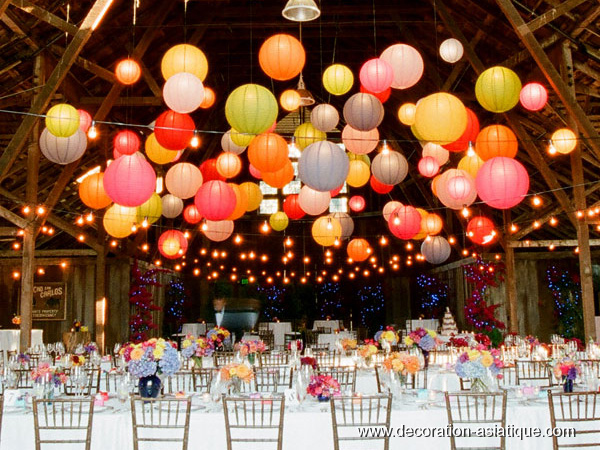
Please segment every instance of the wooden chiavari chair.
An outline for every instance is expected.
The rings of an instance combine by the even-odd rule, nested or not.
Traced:
[[[191,403],[191,398],[173,398],[149,399],[136,396],[131,398],[131,407],[134,450],[140,450],[144,448],[172,448],[176,445],[183,450],[187,450],[188,446]]]
[[[166,385],[165,393],[175,394],[179,392],[183,392],[186,393],[195,391],[194,377],[192,371],[178,371],[168,378]]]
[[[214,369],[210,368],[193,368],[192,372],[194,387],[194,392],[198,392],[209,393],[211,385],[215,371]]]
[[[281,384],[286,388],[289,386],[284,384],[285,382],[284,380],[280,380],[280,372],[277,368],[273,367],[259,367],[254,370],[254,388],[256,392],[271,392],[273,393],[278,391]]]
[[[341,363],[341,355],[339,352],[326,350],[326,351],[315,352],[313,348],[313,356],[319,366],[323,365],[324,366],[339,366]]]
[[[293,341],[300,340],[302,340],[302,336],[301,333],[296,332],[293,332],[289,333],[285,333],[284,336],[284,349],[288,349],[288,345]]]
[[[553,433],[553,450],[564,448],[598,448],[600,440],[600,392],[553,393],[549,389],[548,396],[552,429],[559,427],[566,432],[561,436]]]
[[[80,393],[85,396],[94,395],[99,392],[100,385],[101,369],[98,367],[81,367],[81,370],[85,372],[86,376],[86,382]],[[65,369],[65,372],[68,377],[66,382],[63,386],[65,395],[71,396],[77,394],[77,388],[75,380],[72,378],[73,368],[69,369]]]
[[[214,366],[218,368],[233,363],[235,355],[235,353],[234,352],[230,352],[220,351],[221,352],[216,352],[213,354],[214,360]]]
[[[289,358],[290,354],[287,352],[274,353],[270,352],[262,353],[259,358],[259,362],[260,366],[276,366],[287,365],[289,362]]]
[[[258,326],[258,331],[269,331],[269,323],[265,322],[260,322]]]
[[[259,330],[258,334],[260,339],[261,340],[262,340],[267,348],[271,350],[274,348],[275,344],[274,334],[273,331],[266,329],[268,330]]]
[[[538,386],[547,387],[552,386],[552,374],[547,361],[533,361],[515,360],[516,380],[518,385],[526,384],[530,384]]]
[[[319,365],[317,372],[318,375],[323,375],[330,376],[339,382],[341,392],[355,392],[356,384],[356,366],[324,366]]]
[[[33,381],[30,376],[31,371],[29,368],[19,367],[20,368],[10,369],[14,372],[16,380],[16,388],[29,389],[33,388]]]
[[[591,372],[596,378],[600,378],[600,360],[596,359],[586,359],[584,360],[580,360],[580,362],[582,366],[586,366],[589,368]]]
[[[413,374],[406,374],[406,384],[408,389],[427,389],[428,385],[427,374],[427,370],[420,370]]]
[[[37,450],[51,446],[56,449],[59,444],[68,448],[74,448],[73,445],[79,444],[78,447],[87,450],[91,448],[92,425],[93,419],[93,398],[56,399],[50,400],[34,398],[32,403],[34,416],[35,444]]]

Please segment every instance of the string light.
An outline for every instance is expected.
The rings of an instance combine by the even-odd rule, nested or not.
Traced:
[[[85,220],[89,223],[92,223],[94,220],[94,216],[92,212],[88,213]]]
[[[234,241],[236,244],[240,244],[242,242],[242,238],[238,233],[234,239]]]
[[[199,136],[198,135],[197,131],[194,131],[194,136],[191,138],[190,143],[190,147],[194,149],[198,149],[200,147],[201,141]]]
[[[99,133],[98,132],[97,128],[95,125],[95,121],[92,121],[92,123],[88,131],[87,135],[89,139],[93,140],[97,138]]]
[[[513,223],[510,228],[511,233],[516,233],[518,230],[519,229],[517,225]]]
[[[260,226],[260,231],[263,233],[269,233],[270,229],[270,228],[266,220],[265,220],[261,227]]]
[[[558,224],[558,220],[554,217],[551,217],[549,221],[550,225],[555,226]]]
[[[381,236],[380,241],[380,245],[384,246],[387,245],[388,242],[385,236]]]
[[[470,210],[466,207],[465,207],[461,210],[461,214],[465,219],[469,217],[471,214]]]
[[[576,214],[577,218],[581,219],[582,218],[584,217],[584,212],[582,211],[577,211]]]
[[[45,206],[41,205],[39,206],[38,206],[36,211],[37,215],[44,215],[46,212]]]
[[[533,196],[531,201],[533,206],[536,207],[540,207],[543,203],[542,198],[536,195],[537,196]]]

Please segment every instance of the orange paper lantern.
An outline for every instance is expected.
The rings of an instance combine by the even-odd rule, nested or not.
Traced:
[[[475,150],[478,156],[484,161],[499,156],[513,158],[516,156],[518,149],[518,144],[516,136],[510,128],[502,125],[495,124],[486,127],[482,129],[477,137]]]
[[[284,168],[289,161],[288,154],[288,149],[287,142],[279,135],[275,133],[263,133],[254,138],[250,144],[248,150],[248,158],[253,167],[262,172],[276,172]]]
[[[259,63],[264,72],[273,79],[282,81],[291,79],[298,75],[302,70],[304,66],[306,57],[304,49],[301,43],[295,38],[286,34],[278,34],[269,38],[264,42],[259,51]]]
[[[362,238],[355,238],[350,241],[347,246],[347,250],[348,256],[352,259],[357,262],[361,262],[366,260],[372,252],[371,248],[366,240]]]
[[[129,58],[123,60],[118,63],[115,69],[115,74],[118,81],[125,85],[129,85],[133,84],[138,81],[141,76],[141,68],[139,64],[134,60]]]

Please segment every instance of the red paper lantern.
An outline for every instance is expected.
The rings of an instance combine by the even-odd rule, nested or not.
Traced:
[[[353,260],[357,262],[361,262],[366,260],[372,252],[372,250],[367,240],[360,238],[355,238],[350,241],[347,246],[347,253],[349,257]]]
[[[186,206],[183,213],[185,221],[191,224],[195,224],[199,223],[202,219],[203,218],[202,216],[195,205],[196,204],[193,204]]]
[[[206,159],[199,167],[202,174],[203,180],[204,182],[214,180],[225,181],[225,178],[218,172],[217,167],[216,159]]]
[[[296,220],[300,219],[305,216],[305,212],[300,206],[298,199],[298,194],[291,194],[286,197],[283,203],[283,210],[290,220]]]
[[[128,58],[120,61],[117,65],[115,69],[115,74],[118,81],[125,85],[129,85],[133,84],[138,81],[141,75],[141,67],[134,59]]]
[[[361,84],[360,88],[360,92],[365,93],[367,93],[373,95],[378,98],[381,102],[381,103],[385,103],[389,98],[391,94],[391,87],[381,92],[377,93],[370,91],[363,86]]]
[[[186,253],[188,246],[188,242],[183,233],[177,230],[168,230],[163,232],[159,238],[158,245],[159,252],[166,258],[171,259],[176,259],[182,256]]]
[[[455,141],[449,144],[443,145],[444,148],[450,151],[455,152],[459,152],[467,150],[470,142],[474,144],[478,135],[480,131],[480,126],[479,121],[477,117],[473,111],[468,108],[465,108],[467,113],[467,125],[462,135]]]
[[[79,127],[84,133],[87,133],[92,123],[92,118],[90,114],[86,111],[82,109],[78,109],[79,116],[80,120],[80,124]]]
[[[392,212],[392,213],[388,222],[388,226],[391,232],[397,237],[404,240],[412,239],[414,236],[418,234],[421,228],[421,223],[422,217],[418,210],[411,206],[401,206]]]
[[[330,195],[332,199],[333,198],[337,196],[340,193],[344,186],[344,184],[343,184],[337,188],[330,191]]]
[[[482,201],[492,207],[500,209],[508,209],[520,203],[526,195],[529,188],[529,177],[527,172],[523,165],[514,159],[503,157],[496,157],[487,161],[482,165],[477,174],[476,181],[477,192]]]
[[[203,184],[198,190],[195,196],[194,202],[199,213],[208,220],[215,221],[225,220],[232,214],[235,209],[237,198],[233,189],[225,182],[217,180],[213,180]]]
[[[392,185],[387,185],[380,182],[373,176],[372,175],[369,182],[372,190],[379,194],[385,194],[391,192],[394,186]]]
[[[418,167],[419,173],[424,176],[430,178],[436,175],[439,171],[440,167],[436,159],[430,156],[419,159]]]
[[[477,137],[475,150],[477,154],[482,160],[486,161],[494,157],[501,157],[514,158],[518,150],[518,144],[517,139],[514,133],[509,127],[497,124],[493,124],[482,129]]]
[[[122,155],[129,155],[133,154],[139,150],[140,146],[140,139],[137,133],[129,130],[124,130],[117,133],[113,141],[114,149],[117,152]]]
[[[164,112],[156,119],[155,128],[155,136],[159,144],[165,148],[171,150],[181,150],[186,148],[189,144],[194,135],[195,125],[193,119],[187,114],[182,114],[169,110]]]
[[[522,106],[526,109],[530,111],[538,111],[544,108],[547,102],[548,96],[547,91],[543,85],[537,82],[533,82],[527,84],[522,87],[519,98]]]
[[[492,243],[497,236],[494,223],[491,219],[483,216],[476,216],[469,221],[467,227],[467,236],[475,243],[481,245],[487,245]]]
[[[351,210],[355,212],[359,212],[365,209],[366,203],[365,199],[361,196],[359,195],[355,195],[350,198],[348,204]]]
[[[122,206],[133,207],[141,205],[149,199],[155,191],[156,185],[156,174],[152,167],[140,153],[135,153],[132,155],[125,155],[113,161],[106,169],[103,179],[103,185],[107,195],[116,203]]]
[[[394,77],[394,72],[392,66],[387,62],[379,58],[374,58],[364,63],[359,72],[359,77],[362,86],[366,87],[366,90],[375,93],[380,93],[385,91],[390,88]]]
[[[203,109],[207,109],[209,108],[215,103],[216,99],[216,95],[213,89],[212,89],[208,87],[204,86],[204,93],[205,93],[203,102],[201,103],[199,107]]]

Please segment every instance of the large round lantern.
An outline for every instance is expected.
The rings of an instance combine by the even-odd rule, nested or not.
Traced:
[[[360,131],[369,131],[379,126],[383,119],[384,115],[384,109],[380,100],[370,94],[362,93],[357,93],[350,97],[346,102],[343,109],[343,115],[348,125]]]
[[[134,207],[142,204],[148,200],[154,192],[156,187],[156,175],[154,170],[140,152],[129,155],[125,155],[114,161],[107,168],[103,180],[104,188],[107,194],[114,202],[124,206]]]
[[[457,175],[446,179],[445,189],[444,190],[448,195],[456,207],[452,209],[457,209],[457,207],[468,205],[474,201],[477,195],[474,181],[472,177],[465,173],[466,174]],[[447,206],[451,207],[453,206],[447,205]]]
[[[220,175],[226,178],[233,178],[241,172],[242,166],[242,162],[240,158],[236,155],[232,153],[227,152],[223,152],[217,157],[216,164],[216,168]]]
[[[300,73],[304,66],[306,57],[304,49],[300,41],[294,37],[287,34],[277,34],[267,39],[262,45],[259,51],[259,64],[263,71],[270,77],[276,80],[283,81],[292,79]]]
[[[195,125],[193,120],[188,114],[181,114],[171,110],[163,112],[157,119],[154,130],[155,136],[159,144],[165,148],[171,150],[181,150],[186,148],[194,135]]]
[[[80,159],[83,155],[87,147],[87,139],[86,135],[81,129],[77,129],[75,133],[68,137],[58,137],[49,132],[45,127],[40,137],[39,142],[40,150],[46,158],[55,163],[63,165],[69,164]]]
[[[347,246],[347,254],[352,260],[356,262],[360,262],[364,261],[369,257],[372,252],[372,250],[367,240],[362,238],[355,238],[350,241]]]
[[[328,216],[326,217],[318,217],[313,224],[311,231],[314,239],[318,244],[326,247],[334,245],[337,240],[341,239],[341,235],[342,229],[341,225],[337,219]]]
[[[224,220],[231,215],[235,208],[237,199],[234,190],[225,182],[216,180],[212,180],[203,184],[198,190],[195,196],[194,202],[198,210],[206,219],[214,221]]]
[[[453,38],[449,38],[442,42],[440,46],[439,51],[441,58],[445,61],[452,64],[458,62],[462,58],[464,51],[463,46],[459,40]]]
[[[443,226],[443,222],[440,216],[434,213],[428,213],[422,218],[421,223],[421,228],[426,234],[431,236],[438,234],[442,230]]]
[[[169,150],[165,148],[159,144],[154,133],[151,133],[147,138],[145,142],[145,146],[146,156],[153,162],[157,164],[166,164],[175,161],[178,155],[178,151]]]
[[[57,104],[48,110],[45,120],[46,127],[50,133],[57,137],[69,137],[76,133],[80,125],[80,117],[78,111],[73,106],[66,104]]]
[[[342,95],[346,93],[351,89],[354,82],[354,77],[351,70],[347,66],[340,64],[333,64],[324,71],[322,79],[323,85],[328,92],[333,95]]]
[[[520,92],[519,97],[521,105],[526,109],[530,111],[538,111],[544,108],[547,102],[548,96],[547,91],[543,85],[539,83],[533,82],[523,86]]]
[[[399,107],[398,112],[398,117],[401,123],[405,125],[410,126],[414,125],[415,121],[416,109],[416,105],[412,103],[404,103]]]
[[[375,176],[371,176],[370,180],[369,181],[370,185],[373,190],[374,191],[379,194],[385,194],[391,192],[394,186],[392,185],[388,185],[380,182]]]
[[[161,71],[165,81],[174,75],[181,72],[185,72],[193,74],[203,82],[208,72],[208,62],[203,52],[198,48],[189,44],[179,44],[169,49],[162,58],[161,65]]]
[[[246,211],[249,212],[258,209],[262,200],[263,196],[259,186],[257,184],[250,182],[245,182],[240,184],[240,190],[244,192],[247,198],[247,202]]]
[[[205,235],[208,239],[214,242],[220,242],[224,241],[229,238],[232,234],[234,230],[234,223],[232,220],[228,220],[212,221],[208,220],[204,222],[205,226],[202,228]]]
[[[468,108],[465,108],[467,112],[467,124],[465,129],[462,135],[455,141],[446,145],[442,146],[447,150],[454,152],[460,152],[464,151],[468,149],[470,143],[474,143],[480,131],[480,126],[479,121],[477,117],[473,111]]]
[[[427,156],[420,159],[418,163],[418,169],[420,174],[428,178],[430,178],[438,174],[440,168],[439,164],[435,158],[431,156]]]
[[[521,89],[521,83],[516,73],[510,69],[500,66],[496,66],[486,70],[480,74],[476,82],[475,89],[476,98],[482,107],[489,111],[497,113],[505,112],[513,108],[519,101],[519,97]]]
[[[289,160],[288,153],[288,145],[284,138],[275,133],[264,133],[255,137],[250,144],[248,151],[248,157],[249,161],[255,168],[261,172],[275,172],[285,167]]]
[[[557,151],[562,154],[567,154],[572,152],[576,148],[577,144],[577,137],[573,131],[567,128],[564,128],[557,130],[552,134],[551,139],[553,145]]]
[[[342,140],[347,150],[355,154],[364,155],[369,153],[376,148],[379,142],[379,133],[377,128],[367,131],[360,131],[353,128],[350,125],[346,125],[342,132]]]
[[[477,137],[475,151],[480,158],[485,161],[497,156],[501,156],[509,158],[514,158],[518,150],[518,144],[516,136],[510,128],[502,125],[495,124],[486,127],[482,129]]]
[[[423,147],[422,154],[423,158],[428,157],[433,157],[437,162],[439,166],[442,166],[448,162],[449,158],[449,151],[440,145],[431,142],[427,142]]]
[[[217,170],[216,163],[216,159],[212,158],[206,160],[201,164],[199,168],[201,172],[204,182],[214,180],[218,180],[223,181],[226,179],[221,176]]]
[[[403,181],[408,172],[408,163],[405,157],[399,152],[387,150],[380,153],[373,159],[371,166],[371,170],[376,179],[382,183],[388,185],[394,185]]]
[[[78,111],[80,119],[80,123],[79,128],[85,133],[87,133],[93,121],[91,116],[87,111],[82,109],[78,109],[77,111]]]
[[[390,217],[394,210],[403,205],[401,202],[397,201],[388,201],[384,206],[382,210],[382,213],[385,221],[388,221]]]
[[[394,78],[394,72],[392,66],[387,62],[379,58],[374,58],[364,63],[359,72],[359,78],[362,85],[369,91],[376,93],[380,93],[387,90],[391,85]]]
[[[467,126],[467,114],[466,109],[462,102],[455,96],[451,94],[440,92],[428,96],[420,100],[416,107],[414,128],[420,140],[426,140],[441,145],[447,144],[455,141],[460,138]]]
[[[305,211],[301,207],[299,203],[299,194],[291,194],[286,197],[283,203],[283,209],[287,216],[291,220],[298,220],[305,216]]]
[[[495,157],[485,162],[478,172],[476,180],[477,191],[482,201],[492,207],[500,209],[508,209],[520,203],[526,195],[529,188],[529,177],[526,170],[522,164],[514,159],[502,157]]]
[[[349,164],[348,174],[346,178],[346,182],[349,186],[357,188],[366,185],[368,182],[371,174],[370,173],[369,165],[361,160],[352,160]]]
[[[195,205],[196,204],[190,204],[184,208],[183,214],[184,218],[185,221],[190,224],[196,224],[200,222],[203,218],[202,216]]]
[[[270,186],[278,189],[282,188],[294,179],[294,168],[290,160],[288,160],[283,168],[275,172],[262,172],[262,180]]]
[[[140,147],[140,139],[138,134],[130,130],[122,130],[115,135],[113,142],[114,149],[118,152],[123,155],[130,155],[137,152]]]
[[[329,192],[321,192],[314,190],[307,186],[303,186],[298,197],[298,202],[301,209],[306,213],[310,215],[318,215],[324,212],[328,209],[331,197]]]
[[[297,147],[301,150],[310,145],[317,142],[325,140],[327,137],[326,133],[321,131],[316,128],[309,122],[305,122],[297,127],[294,133],[295,143]]]
[[[162,197],[162,215],[166,218],[174,218],[178,216],[182,211],[184,207],[183,201],[182,199],[171,194],[167,194]]]
[[[166,82],[163,88],[163,97],[166,104],[173,111],[183,114],[191,113],[197,109],[203,102],[205,94],[203,83],[198,77],[190,73],[184,72],[180,72],[170,77]]]
[[[140,66],[138,62],[130,58],[127,58],[120,61],[115,68],[115,73],[117,80],[121,83],[125,85],[130,85],[136,83],[140,79],[142,71]]]
[[[428,236],[421,245],[421,252],[427,261],[432,264],[440,264],[446,261],[449,257],[451,253],[451,246],[445,238],[441,236]]]
[[[168,170],[165,179],[165,184],[168,191],[172,194],[180,198],[185,199],[193,197],[203,183],[203,177],[199,168],[190,163],[177,163]]]
[[[264,132],[270,128],[277,118],[278,108],[277,101],[270,91],[264,87],[256,84],[245,84],[235,89],[229,96],[226,102],[225,109],[226,117],[228,122],[233,128],[239,132],[257,135]]]
[[[324,132],[328,132],[333,130],[338,125],[339,121],[339,114],[335,107],[329,104],[321,104],[314,107],[311,113],[310,120],[314,127],[318,130]]]
[[[107,233],[111,236],[118,239],[128,237],[133,231],[133,226],[135,225],[137,218],[137,208],[124,206],[118,204],[114,204],[106,210],[103,219],[103,225]]]
[[[231,138],[231,130],[226,131],[221,138],[221,146],[223,151],[231,153],[238,155],[242,154],[245,150],[247,146],[240,146],[233,142]]]
[[[337,212],[329,215],[329,216],[334,218],[339,221],[342,228],[341,238],[344,240],[348,239],[352,234],[354,230],[354,222],[350,215],[346,213],[341,212]]]
[[[204,86],[204,97],[203,101],[200,105],[199,107],[203,109],[207,109],[209,108],[215,103],[216,99],[216,95],[213,89],[212,89],[208,87]]]
[[[300,95],[297,90],[292,89],[288,89],[281,94],[280,99],[280,104],[282,108],[286,111],[294,111],[299,108],[302,100]]]
[[[344,183],[349,171],[349,160],[344,151],[337,145],[328,141],[321,141],[310,145],[305,148],[300,157],[298,163],[298,175],[302,182],[312,188],[318,191],[330,191],[338,187]]]
[[[401,239],[406,240],[412,239],[414,236],[418,234],[421,228],[421,215],[413,206],[401,206],[393,211],[388,221],[388,226],[393,235]]]
[[[186,253],[188,246],[187,240],[182,232],[178,230],[167,230],[160,235],[158,242],[158,249],[162,256],[169,259],[176,259],[182,256]]]
[[[79,196],[82,202],[87,206],[93,209],[99,209],[104,208],[112,203],[112,201],[105,192],[103,182],[104,173],[100,172],[98,173],[92,174],[84,178],[79,186]]]
[[[485,162],[474,152],[469,153],[460,160],[458,164],[457,169],[462,170],[468,173],[475,179],[480,168]]]
[[[491,219],[483,216],[475,216],[467,223],[467,237],[476,244],[485,245],[492,243],[497,236],[494,223]]]
[[[397,89],[406,89],[411,87],[419,81],[423,73],[424,67],[423,60],[420,54],[415,48],[405,44],[394,44],[384,50],[381,55],[381,59],[389,63],[393,67],[394,78],[390,87]]]
[[[280,211],[273,214],[269,217],[269,223],[272,229],[276,231],[282,231],[287,228],[288,224],[289,224],[289,220],[285,212]]]
[[[356,212],[360,212],[364,210],[366,206],[366,202],[363,196],[357,195],[351,197],[348,201],[348,205],[351,211]]]
[[[235,220],[243,216],[247,210],[248,204],[248,199],[247,194],[245,190],[241,189],[239,185],[233,183],[229,183],[230,186],[234,191],[236,198],[236,204],[234,210],[226,220]]]

